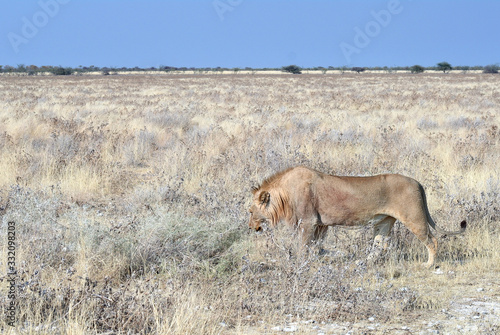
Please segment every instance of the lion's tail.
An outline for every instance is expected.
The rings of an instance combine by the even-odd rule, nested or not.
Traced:
[[[422,196],[423,204],[429,225],[435,230],[441,234],[448,236],[458,235],[464,233],[466,229],[467,225],[467,224],[466,220],[463,220],[460,224],[460,230],[458,231],[451,232],[444,230],[436,225],[436,224],[430,215],[427,205],[425,190],[419,182],[419,186]]]

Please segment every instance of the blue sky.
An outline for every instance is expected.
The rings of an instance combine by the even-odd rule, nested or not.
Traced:
[[[180,67],[279,67],[293,63],[303,67],[324,66],[398,66],[415,65],[432,66],[441,61],[447,61],[453,65],[483,65],[500,63],[500,1],[416,0],[357,1],[241,0],[163,0],[35,0],[12,1],[2,0],[2,10],[0,14],[0,65],[36,65],[142,67],[165,65]]]

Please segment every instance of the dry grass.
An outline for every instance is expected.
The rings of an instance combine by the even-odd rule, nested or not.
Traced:
[[[132,333],[261,333],[271,325],[300,320],[337,321],[362,321],[373,315],[382,320],[410,320],[414,312],[448,308],[471,282],[482,282],[477,277],[495,280],[500,269],[499,230],[500,181],[497,164],[500,158],[500,77],[480,74],[418,75],[272,75],[52,77],[0,77],[0,205],[2,218],[0,264],[5,269],[7,221],[16,221],[18,329],[30,333],[63,333],[74,334],[128,331]],[[454,231],[466,217],[470,226],[466,236],[442,239],[438,259],[445,276],[433,275],[419,267],[425,256],[422,246],[402,227],[395,227],[390,250],[377,266],[355,266],[370,247],[371,230],[332,230],[324,246],[331,251],[327,256],[297,250],[291,232],[278,230],[258,237],[247,233],[246,225],[251,186],[280,169],[301,164],[337,175],[365,175],[388,172],[409,175],[425,185],[431,213],[441,227]],[[1,293],[0,304],[4,309],[9,300]],[[12,331],[2,318],[0,329]]]

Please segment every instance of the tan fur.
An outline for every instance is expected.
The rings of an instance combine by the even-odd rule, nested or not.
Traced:
[[[395,221],[399,219],[428,249],[428,260],[426,264],[429,268],[434,264],[438,244],[436,239],[431,232],[430,226],[439,232],[451,235],[463,233],[466,225],[465,221],[462,222],[462,229],[457,232],[444,232],[436,226],[428,211],[423,187],[415,180],[401,175],[390,174],[367,177],[344,177],[328,175],[305,167],[296,167],[278,173],[264,181],[260,186],[253,189],[253,201],[250,211],[249,227],[260,231],[262,223],[267,222],[274,226],[281,221],[300,229],[304,243],[321,240],[326,235],[328,227],[337,225],[348,226],[356,226],[370,224],[374,225],[374,250],[386,247],[388,238]]]

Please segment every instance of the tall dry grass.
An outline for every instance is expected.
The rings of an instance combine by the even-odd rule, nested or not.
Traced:
[[[388,172],[405,174],[419,180],[426,189],[431,213],[440,227],[454,231],[462,219],[468,219],[469,229],[466,236],[440,239],[439,263],[443,269],[451,269],[464,281],[471,272],[489,274],[499,271],[498,227],[500,195],[499,162],[499,77],[481,74],[425,75],[345,75],[261,76],[207,76],[7,77],[0,78],[0,204],[2,218],[1,267],[6,267],[6,222],[16,221],[18,284],[18,328],[30,333],[68,332],[79,333],[129,330],[134,333],[237,333],[292,319],[361,320],[372,315],[393,319],[418,308],[439,308],[449,303],[453,294],[428,298],[428,286],[457,284],[428,278],[428,273],[417,266],[426,257],[423,248],[404,227],[396,226],[388,254],[375,266],[355,266],[370,248],[371,230],[348,231],[332,229],[324,246],[331,251],[326,257],[312,252],[299,252],[290,231],[276,230],[257,237],[246,232],[250,187],[280,169],[301,164],[337,175],[365,175]],[[3,309],[9,301],[2,293],[0,303]],[[415,278],[430,282],[422,287]],[[0,328],[13,331],[3,322]]]

